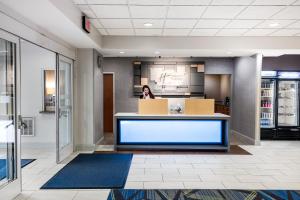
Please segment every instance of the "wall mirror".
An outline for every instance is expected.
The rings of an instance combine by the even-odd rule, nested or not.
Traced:
[[[43,97],[44,95],[43,102],[43,111],[41,112],[55,112],[55,74],[55,70],[43,70],[43,86],[44,84],[43,91]]]

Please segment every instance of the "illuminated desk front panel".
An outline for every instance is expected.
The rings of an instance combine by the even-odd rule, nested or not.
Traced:
[[[229,116],[220,114],[206,116],[202,115],[142,115],[131,113],[119,113],[115,115],[115,144],[117,149],[204,149],[229,150],[228,125]]]

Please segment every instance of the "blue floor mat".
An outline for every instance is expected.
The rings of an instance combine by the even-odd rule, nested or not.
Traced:
[[[124,188],[128,174],[131,163],[132,158],[132,154],[107,154],[80,154],[64,167],[45,184],[40,189],[90,189],[113,188]]]
[[[6,176],[6,159],[0,159],[0,180],[4,179]],[[22,168],[26,166],[32,162],[36,160],[34,159],[21,159],[21,166]]]

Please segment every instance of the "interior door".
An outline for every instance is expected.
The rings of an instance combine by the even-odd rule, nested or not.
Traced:
[[[103,100],[104,114],[103,118],[104,122],[104,132],[107,133],[113,133],[113,117],[114,113],[113,108],[113,83],[114,85],[113,78],[113,74],[103,74],[104,78],[103,79],[103,96],[104,96]]]
[[[20,133],[18,129],[19,122],[17,117],[19,113],[19,107],[17,103],[18,86],[17,86],[19,74],[19,48],[19,39],[5,32],[0,30],[0,187],[1,199],[11,199],[21,192],[20,165]]]
[[[73,95],[72,76],[73,60],[64,57],[60,55],[58,57],[58,63],[56,73],[57,79],[56,77],[57,85],[57,105],[56,109],[57,123],[57,161],[58,163],[62,161],[70,155],[72,154],[73,150],[73,132],[72,128],[73,114]]]

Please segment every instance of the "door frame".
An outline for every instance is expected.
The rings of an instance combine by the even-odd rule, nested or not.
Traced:
[[[115,107],[115,72],[103,72],[103,84],[104,82],[104,75],[112,75],[113,77],[113,88],[112,86],[113,90],[113,121],[114,121]],[[103,96],[103,116],[104,114],[104,94]],[[116,130],[114,130],[115,128],[113,124],[113,126],[113,132]],[[104,129],[104,120],[103,122],[103,131]],[[104,91],[104,87],[103,88],[103,93]],[[104,86],[104,84],[102,85]],[[112,123],[114,124],[114,122]]]
[[[56,87],[55,85],[56,91],[56,103],[55,107],[56,121],[56,162],[59,163],[63,162],[64,160],[74,152],[74,127],[73,129],[74,121],[74,91],[73,82],[74,78],[73,73],[74,69],[74,60],[73,60],[62,55],[57,53],[56,66]],[[63,62],[71,63],[71,69],[70,73],[71,83],[71,93],[72,98],[71,102],[72,106],[71,111],[71,140],[70,145],[68,145],[62,149],[62,153],[59,147],[59,97],[59,65],[60,61],[65,61]]]
[[[15,96],[15,100],[14,104],[15,110],[14,109],[15,120],[14,118],[15,123],[15,127],[16,141],[15,145],[16,153],[17,175],[16,179],[1,186],[0,185],[1,198],[6,199],[12,199],[21,193],[21,177],[22,179],[21,170],[21,155],[20,138],[21,140],[20,134],[21,136],[20,131],[17,126],[18,126],[19,122],[20,108],[21,103],[19,99],[20,99],[21,90],[20,89],[21,82],[20,69],[21,71],[20,64],[20,41],[19,37],[13,35],[7,32],[0,29],[0,38],[16,44],[16,50],[15,48],[16,58],[16,63],[14,71],[15,81],[14,79],[15,89],[14,88]]]

